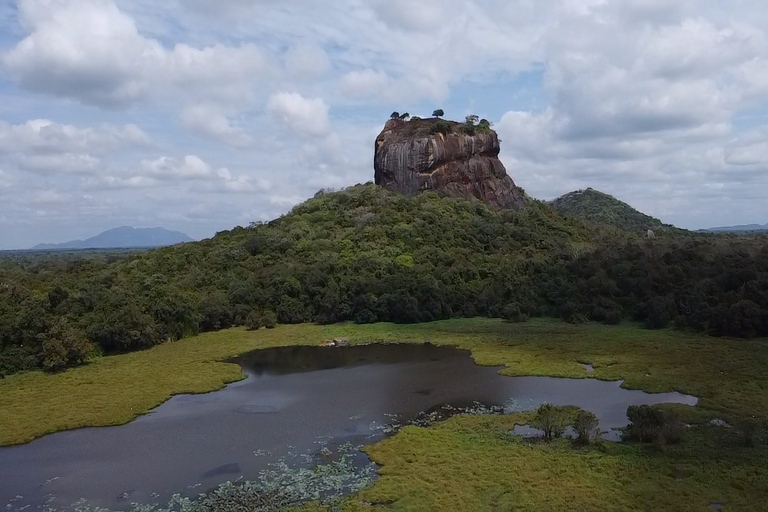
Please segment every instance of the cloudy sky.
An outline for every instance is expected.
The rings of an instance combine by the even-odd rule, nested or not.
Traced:
[[[473,113],[492,121],[502,140],[502,159],[515,182],[534,197],[545,199],[590,186],[614,195],[645,212],[682,227],[693,228],[768,221],[768,4],[755,0],[405,0],[47,0],[0,0],[0,249],[26,248],[38,243],[85,238],[119,225],[179,229],[198,239],[212,236],[216,231],[276,217],[323,188],[339,188],[372,180],[373,140],[392,110],[427,115],[437,107],[456,120]]]

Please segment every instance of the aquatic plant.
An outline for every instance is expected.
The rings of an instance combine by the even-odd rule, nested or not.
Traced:
[[[130,512],[270,512],[298,506],[310,502],[316,502],[331,507],[345,496],[357,493],[370,484],[376,477],[376,465],[363,456],[359,446],[344,442],[332,455],[333,459],[327,462],[312,464],[295,464],[293,458],[283,457],[271,464],[254,480],[226,481],[210,491],[191,498],[175,493],[166,505],[131,503]],[[114,512],[110,509],[91,506],[84,501],[80,501],[58,512]],[[49,507],[43,512],[57,512],[57,508]],[[319,455],[329,454],[325,446]],[[302,455],[295,458],[306,460]],[[315,455],[311,460],[318,462]]]

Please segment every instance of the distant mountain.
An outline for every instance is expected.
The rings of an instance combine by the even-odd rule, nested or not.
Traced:
[[[172,231],[162,228],[135,228],[128,226],[124,226],[105,231],[93,237],[83,240],[76,240],[58,244],[38,244],[31,249],[36,250],[85,249],[123,248],[144,247],[156,247],[172,245],[184,242],[193,242],[192,238],[186,234],[178,231]]]
[[[612,224],[628,231],[639,232],[644,232],[650,229],[658,229],[663,227],[674,228],[670,225],[663,224],[660,220],[642,213],[634,208],[610,195],[590,188],[568,193],[548,203],[563,216],[579,217],[591,222]]]
[[[758,225],[760,224],[750,224],[746,225],[740,225],[732,226],[716,227],[698,230],[701,232],[738,232],[761,231],[768,231],[768,224]]]

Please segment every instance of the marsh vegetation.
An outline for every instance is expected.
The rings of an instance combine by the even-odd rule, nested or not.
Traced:
[[[349,510],[366,510],[373,504],[395,510],[429,510],[556,509],[568,505],[581,509],[624,510],[699,510],[711,503],[725,503],[732,510],[748,510],[768,492],[767,448],[761,437],[762,427],[756,428],[751,447],[747,447],[740,427],[720,427],[710,422],[721,419],[731,426],[747,420],[762,426],[768,417],[768,397],[759,391],[768,385],[763,369],[768,361],[768,348],[763,341],[705,337],[668,330],[649,331],[633,325],[605,326],[594,324],[575,325],[539,319],[516,325],[498,320],[463,319],[411,325],[367,324],[277,326],[270,330],[249,331],[238,329],[206,334],[140,352],[99,359],[89,365],[58,374],[30,373],[13,376],[0,382],[0,410],[13,420],[1,423],[3,442],[19,442],[62,428],[123,423],[147,411],[176,393],[209,391],[241,377],[239,366],[218,361],[255,349],[286,345],[316,345],[328,338],[349,338],[349,344],[399,342],[457,346],[471,350],[474,361],[486,365],[505,365],[502,374],[624,379],[624,386],[654,392],[675,390],[700,397],[697,407],[665,406],[662,411],[676,414],[685,427],[678,443],[578,443],[562,438],[546,443],[510,435],[515,425],[534,423],[536,411],[499,415],[461,415],[424,426],[406,425],[393,437],[364,449],[379,467],[380,478],[372,486],[334,506]],[[581,363],[592,364],[595,372],[587,374]],[[324,504],[304,505],[319,510]]]

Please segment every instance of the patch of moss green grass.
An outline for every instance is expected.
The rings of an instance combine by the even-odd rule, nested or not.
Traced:
[[[606,443],[579,449],[566,439],[550,443],[528,440],[508,434],[515,424],[531,421],[526,415],[489,416],[458,416],[428,428],[407,427],[395,436],[366,449],[372,458],[381,465],[379,481],[350,501],[350,510],[363,509],[368,502],[389,510],[516,511],[648,511],[705,511],[713,503],[723,504],[725,510],[768,510],[768,447],[743,448],[732,432],[709,426],[692,427],[681,444],[659,448],[628,443]]]
[[[540,319],[517,325],[479,317],[412,325],[377,324],[291,325],[256,331],[236,329],[207,334],[129,354],[97,359],[88,365],[52,375],[36,372],[12,376],[0,381],[0,440],[4,444],[22,443],[51,432],[79,427],[121,424],[151,410],[174,394],[209,392],[243,377],[239,366],[221,361],[252,350],[285,345],[316,345],[329,338],[347,337],[351,343],[428,342],[468,349],[478,364],[506,366],[500,372],[509,375],[539,375],[626,380],[624,386],[654,392],[675,390],[701,397],[698,407],[673,406],[691,427],[685,430],[681,444],[658,446],[629,443],[606,443],[578,449],[570,441],[534,442],[508,434],[514,425],[530,422],[530,413],[501,416],[458,416],[428,428],[406,427],[399,434],[365,449],[380,466],[381,477],[373,486],[346,501],[339,510],[539,510],[707,510],[711,503],[723,504],[725,510],[768,510],[768,444],[745,448],[738,429],[712,427],[707,420],[718,417],[734,423],[746,418],[765,424],[768,419],[768,341],[714,338],[671,330],[649,331],[634,325],[604,326],[595,324],[575,325]],[[324,510],[319,504],[310,504],[302,510]],[[596,370],[588,374],[580,364],[591,364]]]

